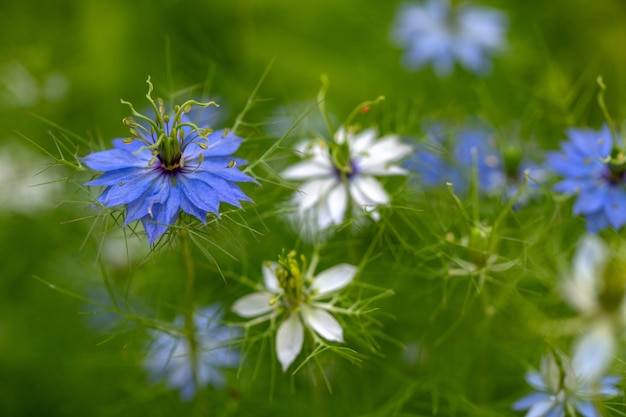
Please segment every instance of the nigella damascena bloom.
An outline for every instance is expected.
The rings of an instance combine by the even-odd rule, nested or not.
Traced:
[[[232,345],[235,338],[239,337],[239,332],[220,324],[221,316],[220,310],[216,305],[197,310],[193,317],[193,348],[189,337],[186,333],[184,316],[179,316],[175,319],[173,329],[167,331],[155,330],[150,330],[153,341],[149,346],[143,365],[153,382],[164,381],[167,386],[180,391],[180,397],[184,400],[189,400],[196,394],[197,390],[209,385],[219,388],[226,383],[221,369],[237,367],[240,359],[239,353]]]
[[[103,172],[98,178],[90,181],[85,185],[106,187],[97,200],[106,207],[127,206],[124,226],[136,220],[141,220],[151,245],[165,233],[169,227],[175,223],[181,210],[206,223],[208,213],[219,215],[219,207],[222,202],[241,207],[240,201],[251,201],[241,190],[235,182],[254,182],[253,178],[239,171],[235,166],[246,162],[232,156],[243,140],[226,129],[214,131],[203,123],[195,124],[188,114],[196,107],[206,107],[215,103],[201,103],[191,99],[180,106],[175,106],[173,112],[167,114],[161,100],[154,101],[151,97],[152,85],[148,79],[149,89],[147,97],[155,113],[154,118],[150,118],[135,111],[131,104],[126,102],[131,108],[134,118],[125,118],[124,122],[130,129],[131,137],[124,139],[115,139],[113,143],[114,149],[89,154],[81,160],[92,170]]]
[[[608,398],[621,394],[615,385],[619,383],[619,377],[608,376],[593,384],[586,380],[581,380],[576,369],[563,354],[547,354],[542,359],[540,372],[530,372],[526,374],[526,382],[537,391],[532,393],[513,404],[513,410],[528,410],[526,417],[560,417],[580,415],[587,417],[602,417],[594,401]]]
[[[525,192],[517,199],[517,204],[526,203],[537,189],[537,184],[545,179],[545,171],[539,165],[523,157],[520,147],[511,147],[511,151],[501,151],[496,145],[493,132],[485,127],[472,126],[463,128],[458,131],[445,132],[443,125],[435,125],[426,130],[426,140],[418,145],[413,156],[407,159],[405,166],[408,170],[417,173],[422,184],[431,187],[443,187],[448,183],[452,183],[455,192],[462,194],[468,190],[475,171],[479,192],[486,194],[501,194],[508,199],[513,198],[527,175],[530,180]]]
[[[587,234],[580,239],[573,261],[573,268],[569,275],[562,280],[561,289],[566,302],[580,313],[584,322],[584,327],[575,342],[572,354],[572,362],[582,377],[591,381],[597,380],[604,374],[613,361],[618,341],[617,335],[621,333],[626,322],[626,263],[624,259],[624,250],[612,251],[604,241],[594,234]]]
[[[626,160],[617,139],[612,134],[608,126],[604,125],[599,131],[588,129],[570,129],[566,132],[570,140],[561,144],[561,152],[550,152],[547,156],[548,168],[565,178],[554,186],[554,190],[561,193],[577,196],[573,208],[574,214],[581,214],[586,218],[588,228],[592,231],[598,231],[611,226],[616,229],[621,228],[626,222]]]
[[[378,139],[377,131],[371,128],[355,133],[341,127],[335,134],[333,142],[327,142],[319,139],[302,144],[299,149],[305,159],[282,172],[282,176],[287,179],[305,181],[294,195],[293,201],[298,207],[298,217],[305,228],[320,232],[334,225],[339,225],[344,221],[349,206],[357,214],[364,211],[370,214],[373,219],[378,220],[377,207],[390,203],[390,198],[375,176],[405,175],[407,171],[393,164],[408,154],[412,148],[408,145],[401,143],[397,135],[388,135]]]
[[[490,57],[504,48],[507,23],[506,17],[501,11],[462,4],[453,7],[448,0],[427,0],[423,4],[407,3],[400,6],[392,30],[392,39],[395,44],[405,49],[404,62],[407,67],[412,70],[418,69],[429,63],[433,65],[436,74],[441,77],[449,75],[453,70],[456,61],[469,70],[476,73],[485,73],[491,68]]]
[[[277,318],[281,320],[276,335],[276,353],[283,370],[286,371],[301,351],[303,346],[305,328],[311,331],[314,337],[318,335],[327,341],[344,342],[343,329],[331,313],[334,309],[333,296],[352,281],[357,272],[357,267],[347,264],[336,265],[313,277],[316,261],[312,262],[307,270],[305,257],[298,259],[295,252],[291,252],[286,256],[279,258],[279,262],[265,262],[262,269],[265,288],[258,292],[240,298],[233,306],[233,311],[245,319],[261,316],[254,321],[255,323]]]
[[[502,186],[505,181],[502,156],[496,151],[491,133],[483,128],[465,128],[450,137],[441,125],[435,125],[426,131],[426,141],[418,145],[413,156],[407,160],[405,165],[409,170],[417,173],[423,185],[430,187],[442,187],[451,182],[456,193],[465,193],[469,187],[472,176],[472,170],[476,170],[479,190],[484,193],[490,193]]]

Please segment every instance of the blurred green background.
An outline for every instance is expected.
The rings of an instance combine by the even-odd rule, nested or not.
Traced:
[[[151,76],[158,93],[164,96],[183,91],[193,94],[207,93],[220,98],[228,111],[227,124],[232,122],[271,63],[267,77],[259,89],[258,102],[245,119],[256,126],[247,135],[261,137],[260,146],[269,146],[273,139],[264,137],[264,124],[277,106],[315,98],[323,72],[329,76],[328,108],[342,120],[357,103],[383,95],[387,98],[375,111],[383,130],[419,137],[422,119],[463,119],[480,115],[499,128],[520,124],[523,135],[537,139],[545,149],[556,149],[566,126],[599,126],[604,119],[595,101],[597,76],[602,75],[608,87],[607,102],[613,117],[622,121],[626,108],[626,2],[620,0],[486,1],[477,3],[503,10],[509,16],[508,50],[494,59],[494,71],[487,77],[477,77],[458,68],[449,79],[438,79],[430,68],[408,73],[400,64],[401,51],[389,43],[389,32],[399,1],[338,0],[128,1],[58,0],[54,2],[3,2],[0,20],[0,174],[0,416],[103,416],[214,415],[366,415],[393,415],[394,410],[377,409],[389,398],[420,391],[415,385],[390,386],[345,394],[340,386],[333,397],[295,389],[291,402],[270,396],[264,387],[255,398],[251,393],[269,377],[261,376],[229,391],[210,390],[212,397],[205,409],[179,402],[177,393],[149,385],[141,368],[142,328],[129,320],[126,327],[104,329],[89,323],[88,305],[79,298],[63,293],[59,288],[90,298],[102,297],[104,278],[119,279],[120,301],[130,297],[128,267],[98,264],[99,240],[88,233],[92,221],[71,221],[90,215],[85,198],[71,181],[31,187],[71,175],[59,167],[40,173],[51,161],[23,136],[54,152],[53,135],[61,130],[42,121],[37,115],[103,146],[126,132],[120,120],[128,114],[121,97],[143,107],[147,75]],[[164,294],[178,291],[175,265],[170,270],[154,281],[133,268],[132,287],[145,287],[139,293],[158,304]],[[218,276],[200,289],[233,300]],[[262,247],[233,247],[252,259],[263,259]],[[272,249],[281,250],[280,237],[267,238]],[[179,262],[176,254],[167,252],[163,261]],[[321,405],[314,410],[305,405],[314,398]],[[57,286],[56,290],[33,277],[37,276]],[[124,253],[123,238],[116,245]],[[344,370],[341,376],[347,379],[352,375]],[[401,355],[397,349],[388,356]]]

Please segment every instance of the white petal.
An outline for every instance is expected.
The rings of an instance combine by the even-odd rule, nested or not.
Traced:
[[[314,177],[326,177],[332,175],[332,167],[328,164],[322,164],[318,161],[312,160],[314,161],[306,161],[298,163],[288,168],[280,174],[284,179],[299,180],[310,179]]]
[[[340,126],[337,130],[334,136],[334,138],[335,142],[339,144],[343,144],[349,136],[351,140],[351,138],[352,134],[349,134],[346,130],[344,126]]]
[[[270,302],[276,295],[264,292],[256,292],[243,297],[238,300],[233,304],[232,309],[238,315],[245,318],[258,316],[270,312],[273,308],[270,304]]]
[[[376,145],[372,145],[377,137],[378,134],[375,128],[369,128],[362,131],[352,138],[351,142],[351,150],[354,155],[359,153],[366,152],[370,149]]]
[[[309,326],[317,333],[325,339],[330,341],[343,342],[343,332],[341,326],[331,314],[320,308],[311,307],[307,305],[302,305],[301,310],[303,318],[308,326]]]
[[[331,189],[326,199],[326,204],[328,212],[333,224],[337,225],[341,224],[344,218],[347,205],[347,200],[348,198],[346,188],[342,184],[338,184],[338,185]]]
[[[579,380],[590,382],[596,382],[603,376],[611,363],[612,362],[616,347],[614,329],[611,320],[607,318],[605,319],[600,319],[591,326],[575,343],[572,355],[572,369]]]
[[[368,149],[364,149],[362,156],[359,161],[359,168],[361,168],[363,172],[370,173],[369,169],[384,172],[384,168],[391,165],[391,163],[404,157],[412,151],[412,147],[399,141],[396,135],[390,135],[383,138]]]
[[[389,197],[379,182],[372,177],[366,176],[359,176],[350,182],[350,192],[355,202],[361,206],[368,208],[372,208],[382,204],[385,204],[389,202]]]
[[[332,179],[315,180],[304,183],[296,193],[294,196],[294,200],[299,204],[299,210],[301,213],[311,208],[327,197],[328,193],[332,187],[338,183],[334,178]]]
[[[388,166],[374,167],[362,170],[364,174],[375,176],[389,176],[406,175],[409,173],[406,169],[399,167],[395,165],[390,165]]]
[[[277,262],[263,262],[262,272],[263,274],[265,287],[271,292],[277,294],[281,294],[282,292],[275,272],[279,265]]]
[[[282,367],[283,372],[285,372],[295,359],[301,350],[303,343],[303,326],[297,314],[291,314],[279,327],[276,337],[276,348],[277,356]]]
[[[336,291],[344,287],[349,284],[357,273],[357,267],[349,264],[340,264],[319,273],[314,279],[312,284],[312,288],[316,293],[315,297],[319,298]]]
[[[542,357],[541,366],[541,374],[547,388],[548,392],[555,393],[559,390],[561,383],[561,379],[562,375],[561,368],[557,362],[553,354],[547,354]]]
[[[598,236],[591,234],[586,234],[580,241],[573,262],[573,266],[572,277],[565,280],[562,287],[564,296],[569,304],[583,313],[593,313],[599,309],[597,296],[602,290],[602,284],[601,279],[608,255],[608,249],[605,243]]]

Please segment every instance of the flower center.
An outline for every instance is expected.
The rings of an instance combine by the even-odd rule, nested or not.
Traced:
[[[274,272],[283,291],[283,295],[285,306],[291,311],[297,310],[301,303],[306,301],[305,283],[306,259],[302,254],[298,259],[296,251],[291,251],[286,255],[279,256],[279,265]]]
[[[153,87],[149,77],[147,81],[149,88],[146,96],[154,111],[155,116],[151,118],[136,111],[131,103],[122,100],[122,104],[128,104],[134,116],[125,118],[122,122],[129,127],[131,137],[125,140],[126,144],[137,140],[145,144],[136,153],[151,149],[153,156],[148,165],[153,166],[157,159],[160,161],[160,168],[169,173],[175,173],[184,168],[185,159],[184,152],[191,143],[195,143],[202,149],[208,149],[208,135],[212,133],[212,129],[199,127],[190,121],[187,115],[194,106],[200,107],[217,106],[216,102],[208,102],[204,103],[193,100],[189,100],[182,104],[174,106],[173,114],[167,113],[162,99],[153,100],[151,96]],[[203,162],[203,154],[199,154],[198,160],[199,165]],[[144,124],[137,123],[133,118],[144,120]]]
[[[357,172],[357,167],[353,159],[352,160],[348,143],[344,142],[343,144],[332,144],[329,151],[331,159],[336,177],[343,182],[344,181],[349,181]]]

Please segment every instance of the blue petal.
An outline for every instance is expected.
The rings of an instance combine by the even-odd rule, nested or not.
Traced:
[[[90,169],[97,171],[108,171],[132,167],[146,167],[151,158],[151,153],[149,152],[136,155],[123,149],[111,149],[109,150],[92,153],[81,159]]]
[[[154,217],[153,206],[156,204],[163,204],[168,199],[170,192],[169,193],[170,178],[165,176],[156,180],[153,187],[149,188],[141,197],[127,205],[126,216],[124,226],[133,221],[138,220],[146,216],[150,218]]]
[[[96,178],[84,184],[90,186],[110,186],[115,185],[121,182],[125,183],[131,180],[135,177],[141,176],[146,174],[145,168],[130,167],[130,168],[117,169],[115,170],[105,172],[97,178]]]
[[[243,139],[230,131],[224,136],[224,129],[218,130],[208,135],[208,149],[202,151],[205,157],[214,156],[223,156],[232,155],[239,147]]]
[[[148,238],[150,246],[153,246],[156,241],[169,229],[169,225],[164,225],[155,223],[148,215],[141,220]]]
[[[185,212],[195,217],[202,222],[206,224],[207,211],[203,210],[192,204],[190,200],[184,195],[186,194],[181,194],[181,209]],[[216,213],[218,216],[219,218],[219,213]]]
[[[512,407],[513,410],[521,410],[528,409],[538,402],[545,401],[550,399],[550,395],[545,393],[535,392],[524,397],[513,404]]]
[[[98,200],[104,205],[108,207],[112,207],[129,203],[134,201],[141,197],[146,191],[155,181],[158,177],[158,175],[146,175],[142,174],[136,176],[125,183],[120,183],[107,187]]]
[[[145,216],[142,220],[143,225],[151,245],[165,233],[169,227],[175,223],[178,217],[181,201],[180,191],[175,186],[166,187],[170,194],[164,204],[154,204],[152,207],[153,216]]]
[[[576,401],[575,406],[576,410],[581,413],[584,417],[601,417],[601,416],[594,405],[589,401]]]
[[[610,225],[609,221],[604,212],[604,210],[600,210],[593,213],[589,213],[585,214],[585,219],[587,220],[586,227],[590,232],[595,233],[605,229],[609,227]]]
[[[626,223],[626,192],[620,187],[612,186],[608,188],[608,195],[604,209],[606,217],[614,228],[618,229]]]
[[[202,173],[205,175],[197,175],[193,177],[205,183],[210,187],[216,191],[218,200],[241,208],[239,201],[252,201],[249,197],[244,194],[239,187],[235,184],[217,177],[212,176],[208,173]]]
[[[573,210],[574,214],[589,213],[595,212],[605,206],[608,202],[607,187],[599,187],[595,188],[589,188],[579,192],[578,196],[574,205]]]
[[[256,182],[256,180],[250,176],[234,168],[230,168],[212,169],[209,171],[205,170],[201,167],[198,172],[207,171],[209,174],[217,176],[223,179],[228,181],[239,182]]]
[[[564,409],[564,404],[562,403],[556,403],[545,415],[545,417],[563,417],[565,416]]]
[[[218,213],[220,201],[214,188],[210,186],[206,183],[200,180],[184,177],[181,176],[178,181],[182,191],[183,195],[185,195],[191,203],[200,209],[207,212]]]

